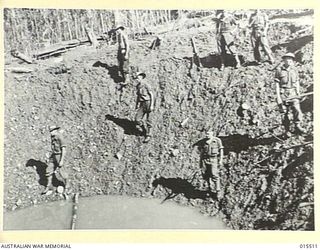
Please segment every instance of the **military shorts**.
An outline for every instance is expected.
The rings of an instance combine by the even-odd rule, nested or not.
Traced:
[[[282,101],[283,99],[283,104],[287,107],[286,110],[286,115],[288,115],[290,109],[294,110],[293,111],[293,120],[297,122],[302,121],[303,119],[303,114],[301,110],[300,104],[300,100],[298,98],[294,98],[292,97],[297,97],[298,94],[295,88],[283,88],[280,90]],[[293,99],[287,100],[285,99],[287,98],[291,98]]]
[[[255,28],[257,29],[253,29],[251,36],[255,39],[260,39],[258,38],[264,37],[266,36],[264,31],[260,28]]]
[[[218,157],[211,157],[202,160],[202,168],[201,166],[202,173],[204,177],[208,177],[219,178],[219,170],[218,165],[219,165],[218,161]]]
[[[251,35],[251,42],[253,47],[256,48],[259,46],[262,46],[263,50],[264,48],[268,54],[271,54],[272,52],[269,47],[269,42],[267,37],[264,31],[260,30],[253,30],[253,31]]]
[[[150,108],[151,102],[152,101],[148,100],[146,101],[140,102],[138,111],[137,112],[135,116],[135,122],[140,125],[143,123],[142,121],[145,115],[146,117],[146,119],[147,127],[150,128],[152,127],[152,120]]]
[[[46,169],[46,174],[51,173],[54,171],[58,172],[55,175],[57,179],[63,182],[68,178],[68,174],[65,168],[66,167],[59,167],[59,163],[61,158],[61,154],[52,154],[49,159],[49,161],[48,165]]]
[[[119,49],[118,52],[117,56],[119,67],[120,70],[127,74],[128,72],[129,74],[129,59],[125,59],[125,57],[126,51],[124,50]]]
[[[298,100],[298,98],[294,98],[293,97],[297,97],[298,95],[296,88],[281,88],[280,91],[281,96],[282,100],[286,102],[288,103],[297,102],[294,100]],[[290,101],[285,101],[285,100],[289,98],[293,98],[293,99],[288,100]]]
[[[224,53],[226,53],[226,48],[232,54],[236,53],[234,41],[234,36],[233,36],[229,33],[224,33],[219,35],[218,34],[217,40],[218,48],[218,52],[219,54]]]

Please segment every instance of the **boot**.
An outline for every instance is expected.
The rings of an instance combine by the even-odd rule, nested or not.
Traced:
[[[136,126],[136,130],[140,133],[142,134],[144,131],[143,127],[142,126],[137,124]]]
[[[42,193],[40,194],[45,195],[51,195],[49,194],[53,193],[53,188],[50,184],[49,186],[46,186],[46,187]]]
[[[236,69],[240,67],[241,65],[240,60],[238,55],[235,55],[236,64],[235,67]]]
[[[223,197],[222,191],[221,190],[217,190],[217,198],[219,202]]]
[[[274,57],[270,57],[269,59],[269,63],[272,64],[276,63],[274,62],[276,61],[272,58]]]
[[[223,55],[220,55],[220,61],[221,65],[219,69],[221,71],[223,71],[225,67],[225,60]]]
[[[151,137],[152,136],[148,135],[144,138],[146,139],[142,142],[146,143],[150,141]]]

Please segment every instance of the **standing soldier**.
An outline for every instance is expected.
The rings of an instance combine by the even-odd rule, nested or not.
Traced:
[[[60,127],[56,126],[50,126],[49,129],[51,136],[51,143],[52,153],[50,157],[48,166],[46,170],[46,175],[48,179],[47,187],[46,188],[43,193],[47,195],[49,191],[53,189],[52,180],[54,174],[56,178],[63,183],[65,187],[64,192],[66,195],[66,190],[68,187],[68,179],[67,181],[68,175],[66,171],[65,172],[64,164],[66,153],[66,146],[65,139],[60,130]]]
[[[259,9],[256,9],[249,19],[249,26],[252,30],[251,37],[251,41],[254,51],[254,58],[257,62],[259,65],[261,62],[261,56],[259,47],[261,46],[264,51],[268,57],[271,64],[275,63],[274,62],[274,59],[272,55],[272,52],[269,46],[267,35],[267,33],[269,22],[268,17],[265,13],[261,13]]]
[[[144,141],[145,143],[149,141],[151,137],[150,131],[152,126],[151,119],[151,113],[154,109],[154,96],[151,89],[150,85],[145,82],[144,80],[146,76],[146,74],[138,71],[137,76],[138,83],[137,88],[137,92],[136,109],[139,109],[138,110],[135,117],[136,127],[141,133],[145,131],[146,132]],[[143,119],[146,114],[147,119],[146,122],[146,126],[144,126],[143,121]]]
[[[123,80],[123,85],[126,85],[127,77],[129,73],[129,47],[128,38],[124,31],[126,29],[122,26],[121,26],[116,29],[117,31],[118,52],[117,54],[118,64],[118,65],[121,76]]]
[[[206,134],[206,138],[195,144],[194,146],[198,146],[200,153],[200,166],[202,173],[203,177],[207,182],[209,191],[216,191],[218,199],[220,199],[222,195],[221,192],[220,182],[219,167],[223,167],[223,162],[224,148],[221,139],[217,137],[215,137],[213,131],[209,130]]]
[[[289,131],[290,123],[288,115],[291,108],[293,112],[293,118],[295,125],[295,132],[300,133],[305,133],[304,129],[302,128],[300,123],[303,118],[303,114],[300,107],[300,103],[299,99],[300,93],[300,88],[297,69],[294,67],[294,63],[295,55],[292,53],[287,53],[282,57],[283,61],[283,65],[277,68],[275,76],[276,89],[277,103],[279,105],[281,113],[285,113],[283,123],[287,131]]]
[[[232,15],[227,13],[223,10],[217,15],[216,24],[216,30],[217,38],[218,52],[220,56],[221,63],[221,67],[220,70],[224,70],[227,53],[227,49],[232,55],[234,55],[236,62],[235,68],[236,68],[241,65],[240,64],[239,56],[238,55],[235,47],[234,40],[233,29],[232,31],[233,26],[236,26],[236,22]]]

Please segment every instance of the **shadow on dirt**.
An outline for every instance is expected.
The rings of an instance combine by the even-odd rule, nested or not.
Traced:
[[[125,134],[130,135],[142,136],[144,134],[140,132],[140,131],[136,129],[136,123],[133,121],[123,118],[119,118],[112,115],[107,114],[106,116],[105,114],[105,119],[113,122],[119,126],[123,128]]]
[[[239,134],[234,134],[234,135],[218,137],[222,140],[222,142],[225,148],[225,154],[227,154],[230,152],[240,153],[241,151],[245,151],[249,149],[249,147],[251,147],[261,145],[269,145],[278,141],[278,139],[274,137],[262,138],[250,138],[248,134],[243,135]]]
[[[300,103],[302,112],[304,113],[309,112],[313,112],[313,96],[309,96]]]
[[[33,167],[37,168],[35,169],[39,177],[39,179],[38,183],[43,186],[47,186],[48,182],[48,180],[46,176],[46,170],[48,166],[47,164],[41,161],[33,159],[29,159],[26,163],[26,167]],[[52,184],[54,187],[63,186],[64,186],[64,183],[57,179],[57,178],[54,174],[52,180]]]
[[[309,95],[311,96],[308,96],[302,99],[302,101],[300,103],[301,109],[303,113],[309,112],[313,113],[313,95]],[[307,88],[306,93],[311,92],[313,92],[313,85],[311,85]]]
[[[273,143],[278,141],[278,139],[274,137],[264,138],[250,138],[248,134],[244,135],[238,134],[233,134],[235,135],[225,136],[218,136],[221,140],[224,147],[224,153],[227,154],[230,152],[240,153],[242,151],[246,151],[250,147],[261,145],[269,145]],[[205,138],[201,140],[200,140],[194,144],[193,143],[193,147],[198,146],[204,144],[207,139]]]
[[[242,151],[248,150],[249,146],[250,147],[261,145],[269,145],[273,143],[278,141],[278,139],[274,137],[264,138],[250,138],[249,135],[233,134],[235,135],[225,136],[218,136],[221,140],[224,147],[224,153],[227,154],[230,152],[240,153]],[[193,143],[193,147],[198,146],[204,144],[207,139],[205,137],[194,144]]]
[[[169,178],[159,177],[152,182],[153,190],[151,194],[153,194],[154,190],[156,189],[158,185],[160,185],[166,189],[170,189],[170,193],[167,196],[162,202],[162,203],[177,196],[177,195],[182,194],[190,201],[190,199],[200,199],[204,200],[210,198],[217,199],[217,195],[218,194],[209,192],[196,189],[191,183],[184,179],[180,178]]]
[[[38,183],[41,185],[46,186],[48,182],[46,175],[46,169],[48,166],[47,164],[41,161],[40,161],[33,159],[29,159],[26,164],[26,167],[36,167],[36,171],[39,177],[39,179]]]
[[[188,60],[191,64],[191,69],[194,63],[197,67],[212,68],[218,68],[218,70],[221,66],[221,63],[220,56],[216,54],[211,54],[201,58],[200,59],[201,66],[198,62],[196,59],[195,61],[193,57],[186,57],[182,58]],[[226,57],[225,62],[225,66],[228,67],[233,67],[237,64],[236,63],[234,56],[230,54],[227,54]],[[241,55],[239,55],[239,59],[242,65],[243,64],[245,63],[245,60],[243,56]]]
[[[282,48],[286,48],[287,51],[293,53],[299,50],[307,44],[313,41],[313,35],[308,35],[302,37],[296,38],[285,43],[280,44],[276,45],[271,48],[273,52]],[[300,61],[299,58],[296,58],[296,60]]]
[[[115,83],[119,83],[123,81],[122,77],[119,74],[119,67],[115,65],[111,66],[108,65],[108,64],[97,61],[91,66],[96,67],[100,67],[104,68],[108,70],[108,73]]]
[[[289,162],[285,169],[284,169],[282,173],[285,178],[294,178],[294,173],[295,173],[294,169],[296,169],[300,167],[306,163],[311,163],[313,160],[313,149],[311,148],[306,148],[304,153],[298,157],[293,158],[291,162]],[[307,175],[306,171],[304,174]]]

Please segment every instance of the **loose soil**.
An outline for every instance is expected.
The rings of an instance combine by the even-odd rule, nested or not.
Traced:
[[[120,80],[117,72],[116,45],[101,44],[100,48],[94,50],[88,46],[79,47],[63,54],[59,57],[39,61],[36,65],[23,65],[15,59],[6,56],[6,67],[22,66],[32,68],[33,72],[25,74],[15,74],[5,70],[4,197],[5,212],[32,205],[62,199],[59,195],[41,196],[45,184],[44,171],[50,152],[50,136],[47,127],[52,124],[60,124],[68,141],[67,169],[70,173],[72,192],[78,192],[85,197],[104,194],[154,198],[170,198],[182,205],[195,207],[204,214],[221,218],[232,229],[314,230],[313,191],[313,144],[286,149],[291,146],[302,144],[313,140],[313,103],[312,96],[307,97],[300,103],[305,117],[301,125],[309,132],[303,135],[285,135],[280,113],[275,102],[274,74],[276,65],[254,65],[249,33],[241,32],[235,37],[245,66],[233,70],[232,59],[223,72],[219,71],[215,35],[210,25],[162,34],[159,50],[148,49],[154,37],[148,37],[131,42],[130,62],[132,73],[140,70],[147,73],[147,80],[156,94],[156,107],[153,118],[152,139],[149,143],[143,143],[143,137],[136,134],[133,122],[135,111],[135,82],[133,78],[124,90],[121,103],[116,85]],[[287,21],[276,22],[272,22],[268,37],[278,64],[281,60],[281,56],[288,51],[296,53],[302,94],[313,90],[313,31],[305,24],[299,26]],[[224,196],[220,203],[206,195],[206,187],[200,173],[198,152],[191,146],[203,138],[207,128],[212,128],[222,140],[225,147],[224,167],[220,170]],[[192,55],[191,36],[195,39],[203,67],[190,67]],[[239,108],[244,101],[251,106],[249,113],[243,113]],[[123,157],[119,160],[114,155],[119,152]],[[178,195],[172,198],[167,195],[171,192]],[[184,127],[179,124],[189,117]]]

